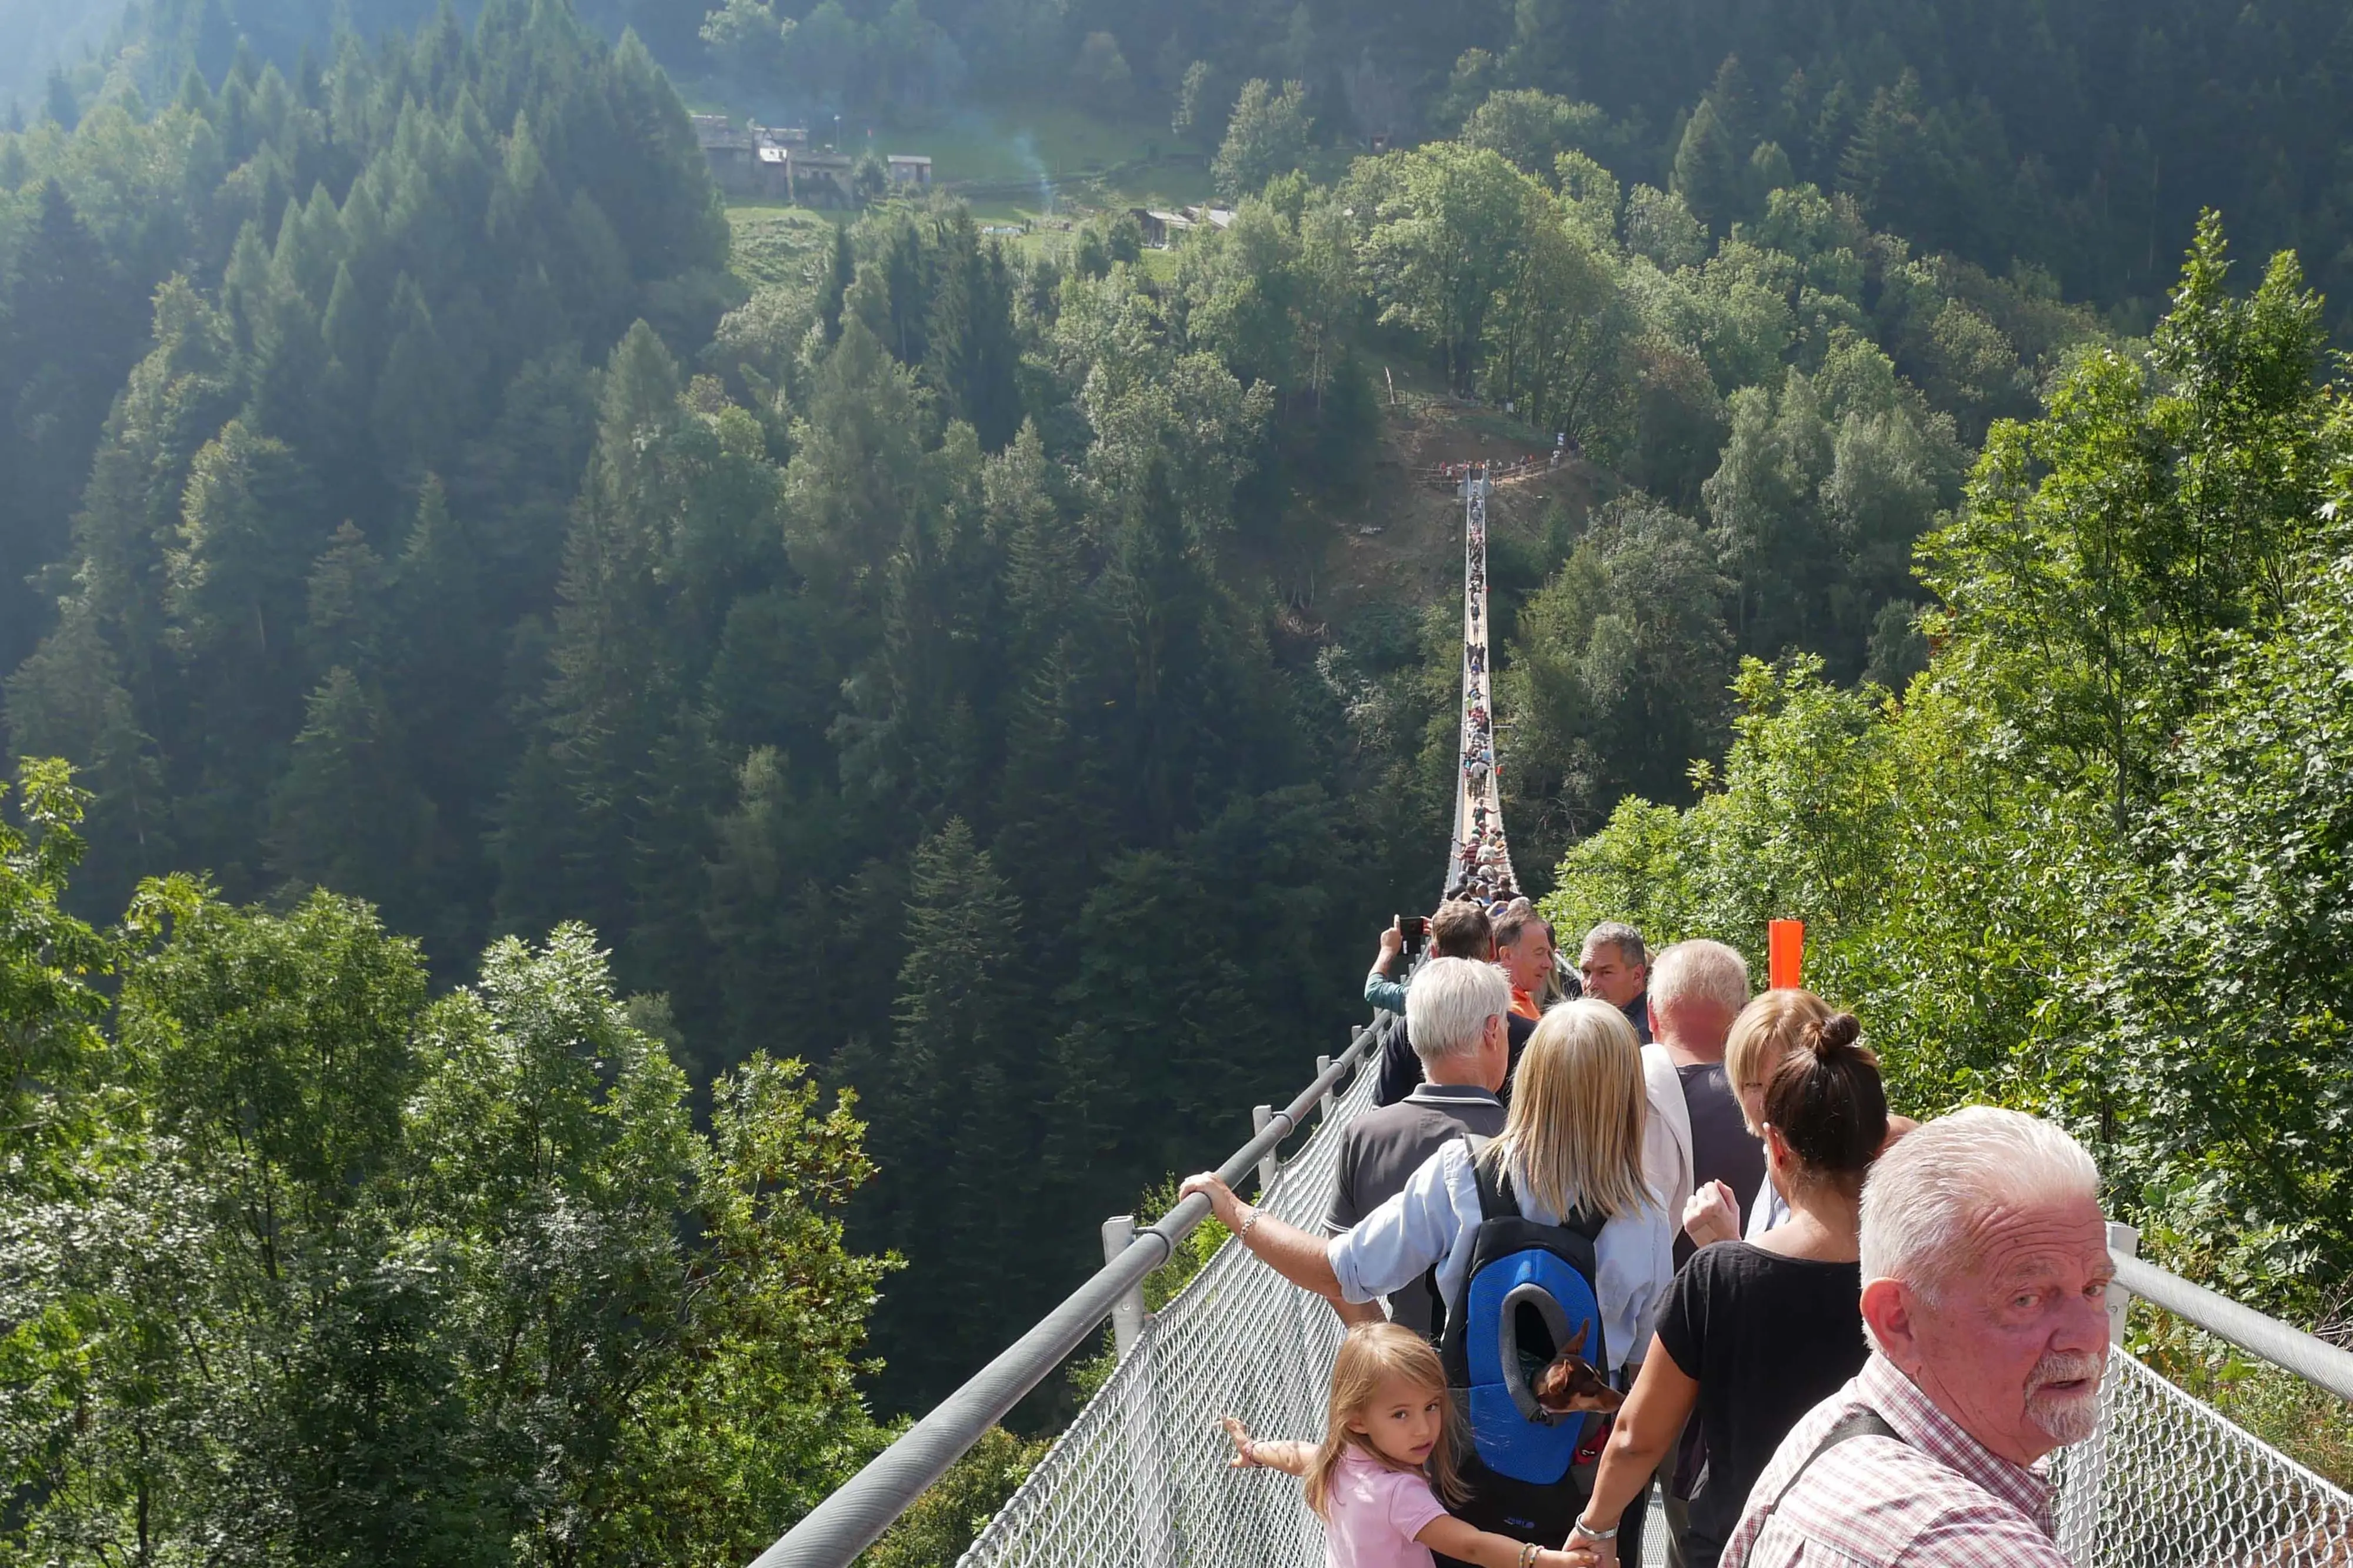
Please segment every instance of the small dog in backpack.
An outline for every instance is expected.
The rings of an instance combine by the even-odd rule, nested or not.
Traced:
[[[1598,1413],[1605,1415],[1616,1412],[1623,1404],[1625,1395],[1610,1386],[1605,1377],[1579,1354],[1587,1340],[1587,1327],[1583,1325],[1538,1376],[1532,1388],[1538,1405],[1555,1415]]]

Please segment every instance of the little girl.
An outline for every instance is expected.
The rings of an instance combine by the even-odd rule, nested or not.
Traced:
[[[1460,1500],[1454,1460],[1457,1415],[1438,1355],[1421,1337],[1392,1322],[1354,1327],[1338,1351],[1332,1379],[1327,1432],[1320,1447],[1302,1441],[1253,1441],[1240,1421],[1229,1415],[1223,1424],[1236,1448],[1232,1468],[1273,1468],[1305,1479],[1305,1500],[1325,1523],[1328,1568],[1434,1568],[1433,1552],[1483,1568],[1569,1568],[1566,1553],[1479,1530],[1448,1513],[1439,1493]]]

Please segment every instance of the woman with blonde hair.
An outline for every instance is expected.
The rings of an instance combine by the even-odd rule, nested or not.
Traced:
[[[1782,987],[1759,994],[1736,1016],[1727,1035],[1724,1062],[1726,1079],[1742,1108],[1749,1133],[1762,1140],[1767,1119],[1765,1100],[1767,1088],[1789,1053],[1814,1037],[1834,1015],[1830,1005],[1810,990]],[[1703,1247],[1718,1241],[1744,1238],[1737,1198],[1719,1182],[1692,1194],[1680,1219],[1692,1242]],[[1793,1211],[1769,1170],[1750,1208],[1744,1239],[1753,1242],[1790,1219]],[[1908,1117],[1889,1115],[1885,1141],[1890,1143],[1919,1124]]]
[[[1217,1215],[1245,1247],[1291,1281],[1327,1298],[1349,1322],[1370,1321],[1377,1299],[1429,1274],[1446,1310],[1450,1355],[1456,1350],[1467,1284],[1498,1255],[1496,1237],[1525,1233],[1575,1265],[1589,1282],[1594,1333],[1573,1345],[1556,1326],[1551,1352],[1573,1351],[1613,1382],[1648,1348],[1656,1310],[1672,1279],[1672,1228],[1641,1169],[1646,1097],[1639,1045],[1624,1015],[1605,1002],[1586,999],[1556,1006],[1536,1026],[1519,1064],[1504,1131],[1480,1149],[1469,1138],[1444,1145],[1410,1176],[1403,1189],[1351,1229],[1326,1241],[1240,1201],[1214,1173],[1191,1176],[1181,1191],[1208,1194]],[[1461,1513],[1476,1524],[1525,1540],[1559,1541],[1573,1515],[1574,1494],[1555,1477],[1538,1486],[1492,1473],[1475,1458],[1465,1468],[1473,1495]],[[1485,1417],[1552,1427],[1550,1419],[1506,1399]],[[1475,1400],[1472,1433],[1480,1457],[1491,1448]],[[1572,1422],[1560,1434],[1573,1449],[1577,1428]],[[1554,1521],[1555,1495],[1572,1510]],[[1504,1433],[1505,1441],[1529,1442],[1526,1433]]]

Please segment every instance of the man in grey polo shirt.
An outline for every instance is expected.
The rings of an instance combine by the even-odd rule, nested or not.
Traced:
[[[1347,1125],[1340,1145],[1338,1180],[1325,1227],[1332,1235],[1345,1232],[1399,1191],[1432,1153],[1466,1132],[1492,1138],[1502,1131],[1506,1114],[1498,1096],[1509,1068],[1509,984],[1493,965],[1466,958],[1437,957],[1426,961],[1405,994],[1407,1031],[1426,1079],[1400,1101],[1364,1113]],[[1426,1278],[1388,1297],[1389,1317],[1434,1341],[1440,1327],[1437,1300]],[[1377,1321],[1380,1308],[1371,1304],[1342,1312],[1350,1321]]]

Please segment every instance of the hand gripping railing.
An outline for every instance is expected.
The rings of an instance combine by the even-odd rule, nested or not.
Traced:
[[[845,1568],[1025,1395],[1089,1338],[1210,1212],[1207,1198],[1198,1195],[1184,1200],[1155,1225],[1135,1233],[1131,1244],[1051,1312],[818,1505],[756,1559],[752,1568]],[[1368,1026],[1287,1108],[1267,1114],[1258,1133],[1218,1168],[1220,1178],[1237,1184],[1258,1170],[1371,1052],[1373,1035]]]

